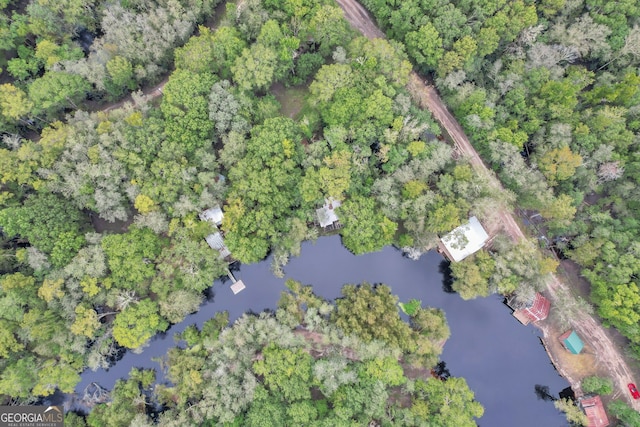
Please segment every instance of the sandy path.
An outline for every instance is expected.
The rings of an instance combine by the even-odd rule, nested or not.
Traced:
[[[471,144],[460,125],[447,108],[433,86],[427,85],[421,77],[412,71],[408,85],[409,92],[418,100],[421,107],[428,109],[450,137],[459,153],[468,158],[475,172],[487,178],[490,186],[498,190],[503,190],[501,183],[486,166]],[[574,329],[593,349],[597,361],[608,369],[615,383],[615,397],[622,397],[635,409],[640,411],[640,400],[633,400],[627,389],[627,384],[634,381],[631,370],[620,352],[599,321],[586,313],[574,320]],[[347,20],[367,38],[385,38],[384,34],[380,31],[366,10],[356,0],[335,0],[343,9]],[[512,212],[501,210],[500,215],[504,230],[516,241],[523,239],[525,235],[516,221]],[[547,285],[547,293],[553,302],[557,301],[559,293],[564,290],[569,295],[573,295],[568,286],[554,275]],[[551,354],[549,356],[555,361],[560,372],[569,382],[576,392],[580,392],[580,378],[572,377],[570,366],[562,366],[558,358]],[[555,340],[556,336],[549,336],[549,328],[541,327],[546,340]]]

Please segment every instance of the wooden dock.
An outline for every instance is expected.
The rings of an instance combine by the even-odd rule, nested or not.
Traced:
[[[228,271],[227,269],[227,274],[228,276],[231,280],[233,284],[230,287],[234,294],[234,295],[239,293],[240,292],[245,289],[245,285],[242,280],[236,280],[234,276],[229,269]]]
[[[231,286],[231,290],[232,290],[234,294],[236,294],[245,289],[245,286],[242,280],[238,280],[232,285]]]
[[[514,317],[524,325],[528,325],[531,321],[531,319],[525,314],[524,310],[519,309],[514,311],[512,314],[513,316]]]

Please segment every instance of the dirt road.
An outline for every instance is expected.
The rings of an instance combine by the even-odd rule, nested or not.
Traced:
[[[498,191],[503,191],[502,185],[492,172],[486,166],[471,144],[460,125],[448,110],[433,86],[427,85],[421,77],[412,72],[408,86],[409,91],[418,101],[421,107],[429,110],[452,140],[456,149],[463,156],[468,158],[476,173],[487,177],[489,184]],[[616,390],[614,396],[625,399],[635,409],[640,411],[640,400],[632,400],[627,389],[627,384],[634,381],[631,370],[620,352],[598,320],[588,314],[584,314],[574,320],[574,330],[592,347],[598,364],[605,366],[614,381]],[[367,11],[356,0],[336,0],[344,11],[346,19],[367,38],[385,38],[384,34],[380,31]],[[512,212],[504,210],[500,214],[504,230],[516,241],[523,239],[525,235],[516,221]],[[567,285],[554,275],[547,285],[547,293],[553,302],[557,301],[560,292],[572,295]],[[550,357],[554,360],[562,375],[568,380],[575,391],[580,394],[580,379],[571,373],[571,366],[564,366],[551,352]],[[556,336],[549,336],[551,328],[541,327],[546,340],[555,340]]]
[[[88,103],[82,108],[86,111],[91,112],[101,111],[106,112],[122,107],[126,102],[134,102],[131,93],[130,93],[119,101],[106,104],[95,102]],[[162,90],[167,82],[169,77],[165,77],[160,83],[150,88],[143,88],[142,93],[146,96],[149,101],[157,97],[162,95]]]

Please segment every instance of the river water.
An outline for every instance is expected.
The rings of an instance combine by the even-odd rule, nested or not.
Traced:
[[[246,289],[234,296],[229,287],[229,283],[215,282],[213,288],[214,296],[202,305],[200,311],[189,316],[181,323],[173,326],[165,333],[153,338],[148,347],[140,354],[129,352],[109,370],[86,371],[76,389],[80,393],[93,381],[110,390],[118,378],[126,377],[132,367],[159,369],[159,364],[151,359],[162,357],[175,342],[172,335],[192,324],[200,325],[219,311],[228,310],[231,322],[246,312],[258,313],[266,309],[275,308],[287,277],[312,285],[316,294],[328,299],[339,297],[342,285],[346,283],[386,283],[403,303],[413,298],[422,300],[423,305],[440,308],[445,311],[451,334],[441,357],[452,375],[465,377],[476,398],[485,407],[485,414],[477,423],[484,427],[564,427],[568,424],[551,402],[538,399],[534,389],[536,385],[546,386],[554,397],[569,385],[554,369],[539,340],[540,333],[533,327],[520,325],[497,295],[465,302],[457,294],[445,291],[443,270],[446,265],[440,255],[431,251],[416,261],[404,258],[398,250],[388,247],[379,252],[355,257],[341,245],[339,235],[304,243],[300,257],[293,258],[285,268],[285,279],[278,279],[269,271],[270,259],[254,265],[243,265],[235,275],[245,283]]]

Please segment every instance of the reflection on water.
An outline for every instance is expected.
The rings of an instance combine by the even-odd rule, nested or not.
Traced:
[[[534,387],[534,392],[538,399],[545,401],[552,401],[556,400],[556,396],[555,398],[550,392],[550,390],[549,386],[542,385],[538,384],[537,383]]]
[[[503,298],[496,295],[464,302],[457,294],[443,291],[443,283],[451,283],[447,276],[448,264],[435,252],[426,253],[417,262],[404,257],[398,250],[388,247],[377,253],[355,256],[342,247],[338,235],[303,244],[301,256],[292,259],[285,269],[285,278],[275,278],[270,271],[270,259],[254,265],[243,265],[235,275],[243,280],[247,287],[237,295],[232,294],[228,283],[216,281],[200,311],[189,316],[182,323],[172,326],[164,335],[153,338],[142,354],[128,352],[110,370],[86,371],[75,391],[81,393],[93,381],[110,390],[118,378],[126,377],[132,367],[158,369],[158,382],[166,381],[164,375],[154,358],[161,358],[174,344],[173,335],[193,324],[200,326],[218,311],[228,310],[231,323],[245,312],[258,313],[266,309],[275,309],[286,279],[291,278],[313,286],[316,294],[328,299],[339,297],[342,286],[347,283],[386,283],[404,303],[413,298],[421,300],[423,304],[444,309],[452,334],[444,348],[440,369],[442,374],[465,377],[476,398],[485,408],[485,414],[480,421],[483,426],[554,427],[566,426],[565,418],[547,401],[538,399],[532,391],[538,384],[543,384],[552,396],[569,385],[556,373],[539,341],[539,331],[531,326],[525,327],[511,316],[509,308],[502,304]]]
[[[438,267],[438,271],[442,276],[442,290],[446,293],[455,293],[452,287],[453,283],[453,278],[451,274],[450,261],[444,260],[440,262]]]

